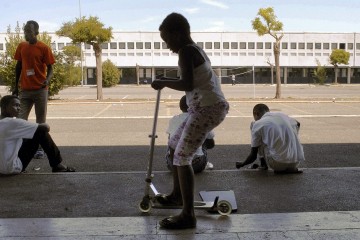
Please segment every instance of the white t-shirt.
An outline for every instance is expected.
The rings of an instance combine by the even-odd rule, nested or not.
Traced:
[[[299,140],[297,133],[297,124],[296,120],[282,113],[278,112],[266,112],[260,120],[254,122],[251,132],[252,136],[251,145],[253,147],[258,147],[262,145],[264,146],[265,155],[266,155],[276,161],[286,163],[291,163],[300,162],[305,160],[304,155],[303,148]]]
[[[9,174],[20,173],[22,170],[22,163],[18,156],[18,152],[23,142],[23,138],[27,138],[29,139],[33,137],[38,125],[37,123],[33,123],[22,119],[14,118],[4,118],[0,120],[0,174]]]
[[[170,137],[174,134],[179,127],[185,120],[189,114],[187,112],[183,112],[183,113],[174,116],[170,119],[168,127],[166,131],[167,135],[168,133]],[[202,148],[203,147],[199,147],[196,152],[195,155],[200,156],[204,155]],[[207,136],[207,139],[213,139],[214,137],[214,132],[212,131],[210,131]]]

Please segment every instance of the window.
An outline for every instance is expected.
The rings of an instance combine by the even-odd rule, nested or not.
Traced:
[[[102,43],[101,45],[101,49],[108,49],[108,43]]]
[[[321,43],[315,43],[315,49],[321,49]]]
[[[127,42],[127,49],[134,49],[134,43],[132,42]]]
[[[265,49],[271,49],[272,47],[272,43],[270,42],[266,42],[265,45]]]
[[[299,43],[298,44],[298,49],[305,49],[305,43],[301,42]]]
[[[197,42],[197,45],[201,48],[202,48],[203,50],[204,46],[203,42]]]
[[[119,49],[126,49],[126,45],[125,42],[119,42]]]
[[[253,42],[249,42],[248,45],[248,49],[255,49],[255,43]]]
[[[145,42],[145,49],[151,49],[151,42]]]
[[[238,42],[231,42],[231,49],[238,49]]]
[[[160,42],[154,42],[154,49],[160,49]]]
[[[282,42],[282,49],[288,49],[288,43],[286,42]]]
[[[295,42],[291,42],[293,43],[290,43],[290,48],[293,49],[297,49],[297,44]]]
[[[51,49],[56,50],[56,43],[51,43]],[[0,50],[3,50],[3,45],[4,44],[0,43]]]
[[[323,43],[323,49],[328,50],[330,48],[330,44],[328,43]]]
[[[313,49],[313,43],[307,43],[307,49]]]
[[[261,42],[257,42],[256,44],[256,48],[259,49],[263,49],[263,43]]]
[[[345,43],[340,43],[339,45],[339,49],[345,49]]]
[[[331,43],[331,49],[337,49],[337,43]]]
[[[136,49],[143,49],[143,42],[136,42]]]
[[[168,47],[166,43],[167,42],[162,42],[162,49],[168,49]]]
[[[117,43],[115,42],[111,42],[110,45],[110,49],[117,49]]]
[[[229,42],[223,42],[223,49],[229,49]]]
[[[62,50],[64,46],[64,43],[58,43],[58,50]]]
[[[214,42],[214,49],[220,49],[220,42]]]
[[[348,45],[347,49],[349,50],[353,50],[353,43],[348,43]]]
[[[246,49],[246,42],[240,42],[240,49]]]
[[[72,46],[74,44],[72,43],[66,43],[66,46]]]
[[[212,46],[212,42],[205,42],[205,49],[212,49],[213,47]]]
[[[356,49],[359,50],[360,50],[360,43],[356,43]]]

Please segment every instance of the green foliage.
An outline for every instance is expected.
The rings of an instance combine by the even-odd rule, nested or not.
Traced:
[[[64,63],[64,57],[62,53],[60,52],[55,52],[54,55],[56,63],[53,66],[53,75],[50,82],[49,87],[49,97],[58,94],[61,89],[62,91],[65,82],[68,76],[67,69],[66,71],[66,66]]]
[[[95,43],[100,44],[109,41],[112,37],[112,27],[104,28],[104,24],[99,21],[98,17],[91,16],[87,19],[86,17],[76,18],[75,22],[70,21],[63,24],[63,25],[56,33],[56,35],[69,37],[75,43],[79,43],[83,42],[92,45]]]
[[[75,45],[70,45],[63,47],[63,49],[62,50],[65,56],[65,60],[68,64],[73,65],[74,65],[76,61],[80,61],[81,59],[81,50],[79,46]]]
[[[103,84],[104,87],[109,87],[114,86],[119,83],[120,76],[120,72],[118,68],[109,60],[106,60],[102,65]]]
[[[7,31],[7,37],[5,38],[6,44],[6,49],[5,53],[0,55],[0,77],[6,86],[8,86],[8,90],[11,92],[14,90],[15,86],[15,70],[16,62],[13,58],[15,54],[18,44],[25,40],[23,38],[21,35],[21,27],[20,29],[19,24],[17,21],[17,24],[15,28],[15,32],[11,32],[11,28],[12,27],[8,26]]]
[[[333,49],[331,54],[329,58],[329,63],[336,67],[340,64],[343,64],[348,65],[349,63],[350,53],[342,49]]]
[[[269,34],[273,36],[277,32],[284,30],[283,29],[283,23],[277,20],[277,18],[272,7],[267,7],[269,8],[260,8],[258,12],[258,17],[255,18],[252,22],[252,26],[254,30],[256,30],[259,36],[264,36],[262,35]],[[264,23],[261,21],[261,17],[263,19]]]
[[[321,65],[320,61],[317,59],[316,58],[317,67],[314,71],[314,80],[315,82],[321,84],[319,85],[323,85],[325,83],[327,76],[327,72],[325,67]]]
[[[337,84],[338,72],[338,67],[341,63],[342,64],[348,65],[349,63],[350,53],[342,49],[333,49],[331,54],[329,58],[329,62],[334,66],[334,71],[335,75],[334,79],[334,83]]]

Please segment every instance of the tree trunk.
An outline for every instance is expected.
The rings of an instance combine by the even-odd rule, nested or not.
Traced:
[[[335,84],[339,83],[337,82],[338,74],[338,67],[336,64],[334,67],[335,75],[334,84]]]
[[[136,62],[136,77],[138,87],[139,85],[139,74],[140,76],[139,71],[139,66]]]
[[[101,100],[103,99],[102,88],[102,50],[100,44],[96,43],[93,46],[95,52],[96,62],[96,67],[97,85],[97,100]]]
[[[280,50],[280,40],[276,40],[276,42],[274,44],[274,55],[275,59],[276,73],[276,91],[275,98],[277,99],[281,98],[281,86],[280,69],[280,64],[279,60]]]

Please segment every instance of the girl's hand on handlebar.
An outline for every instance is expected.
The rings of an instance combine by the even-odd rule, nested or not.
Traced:
[[[162,82],[158,80],[154,80],[151,84],[151,87],[156,90],[160,90],[164,88],[163,84]]]

